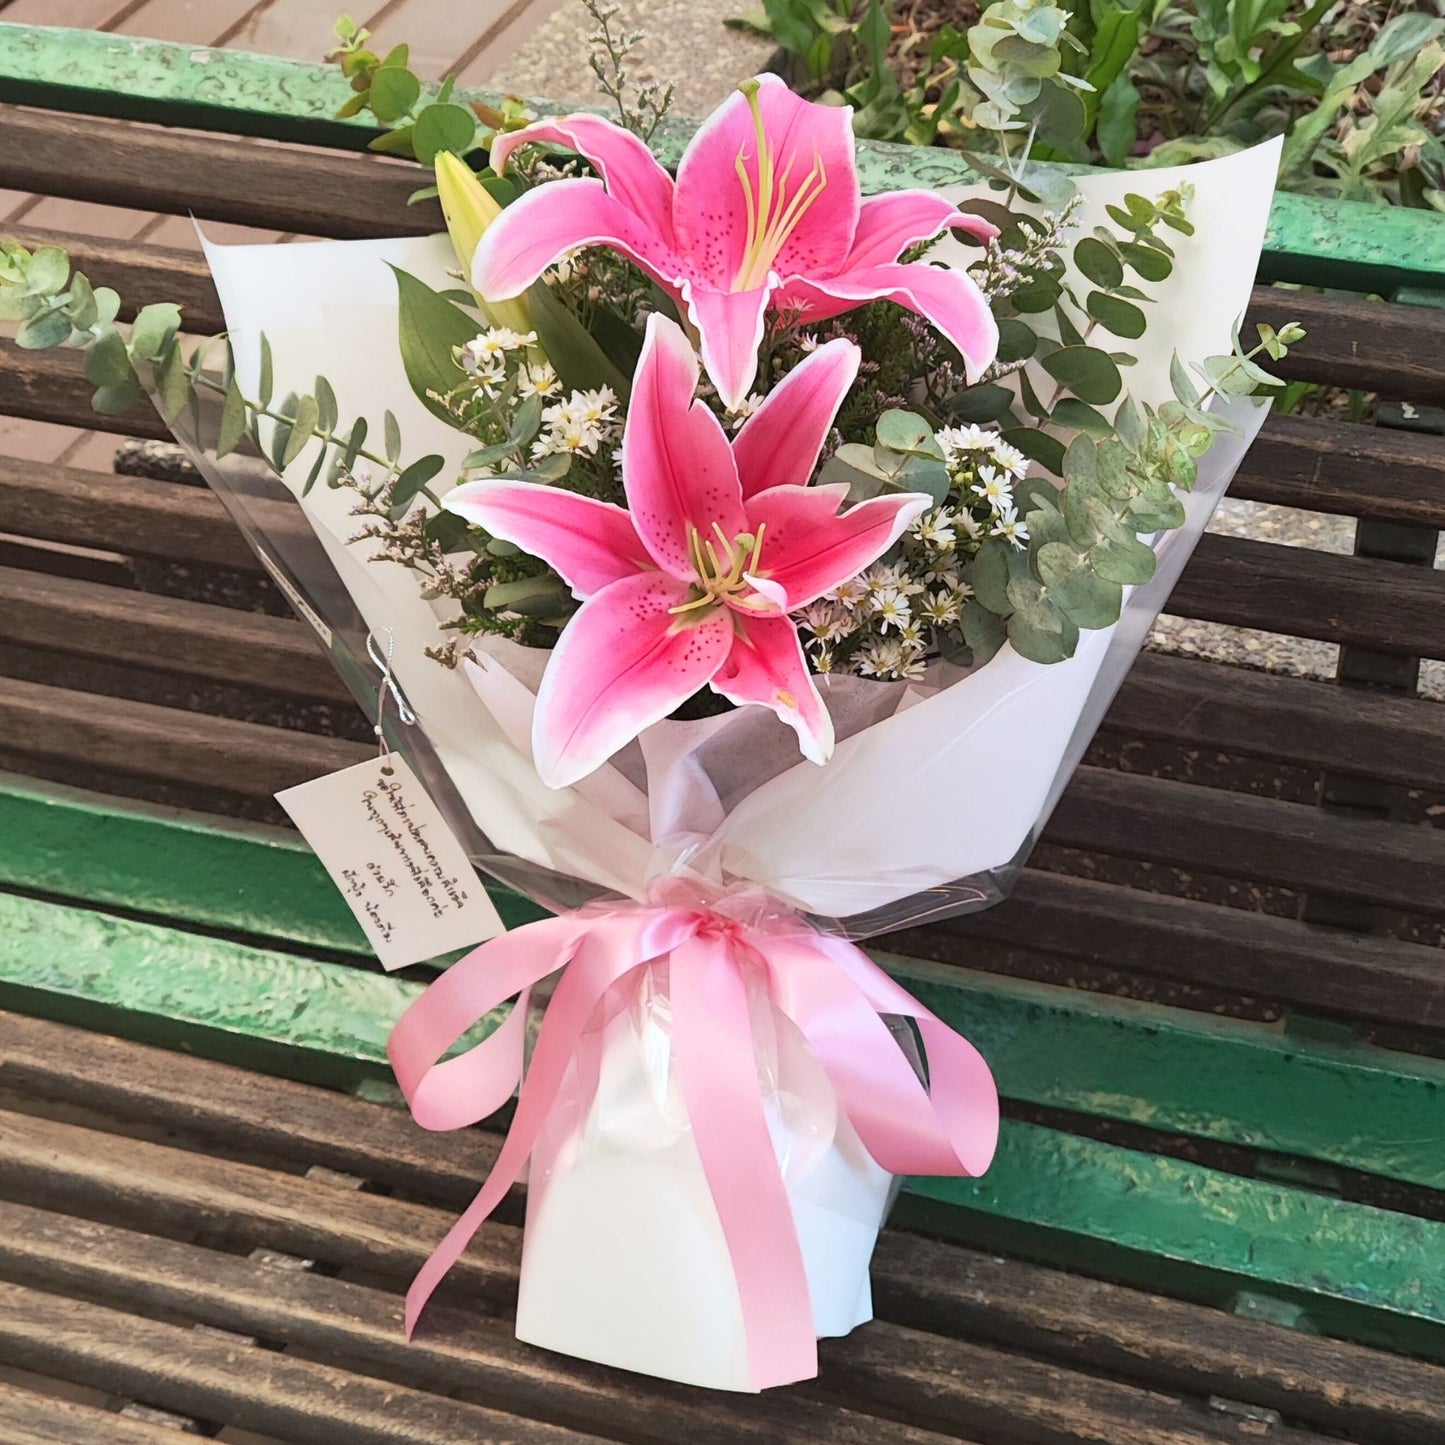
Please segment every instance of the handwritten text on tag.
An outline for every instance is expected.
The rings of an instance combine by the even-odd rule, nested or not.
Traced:
[[[459,842],[407,764],[394,752],[282,792],[276,795],[343,894],[386,970],[397,969],[502,933],[503,924]]]

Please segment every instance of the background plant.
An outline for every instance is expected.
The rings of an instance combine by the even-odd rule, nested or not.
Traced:
[[[856,129],[871,138],[945,144],[983,155],[1007,154],[1017,131],[1035,131],[1035,156],[1084,162],[1168,164],[1216,156],[1283,132],[1292,134],[1281,182],[1290,188],[1346,198],[1441,207],[1445,165],[1441,136],[1445,22],[1438,0],[1413,5],[1381,0],[1078,0],[1070,10],[1046,0],[1004,0],[981,9],[971,0],[956,0],[952,11],[931,9],[924,29],[895,26],[892,8],[908,0],[769,0],[740,22],[774,35],[786,56],[786,76],[804,95],[857,106]]]

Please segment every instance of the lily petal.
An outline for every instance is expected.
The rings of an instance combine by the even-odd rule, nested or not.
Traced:
[[[762,239],[771,221],[783,219],[801,190],[812,197],[778,248],[771,249],[780,273],[834,271],[847,253],[857,222],[859,201],[851,107],[813,104],[793,94],[777,75],[761,75],[754,81],[769,156],[760,177],[757,130],[749,99],[741,89],[733,93],[697,130],[678,164],[674,210],[678,247],[692,258],[699,277],[724,290],[736,285],[746,258],[750,216],[748,194],[737,171],[740,159],[751,193],[754,239]]]
[[[681,292],[689,319],[698,333],[703,364],[725,405],[735,411],[744,401],[756,377],[758,352],[764,332],[764,316],[770,297],[771,285],[748,291],[714,290],[693,282],[685,282]]]
[[[844,581],[857,575],[888,550],[913,520],[934,505],[930,497],[919,493],[903,493],[866,500],[838,516],[841,488],[782,486],[758,494],[747,501],[748,521],[753,531],[764,530],[759,573],[786,590],[788,612],[806,606]]]
[[[938,328],[962,353],[969,382],[974,382],[996,358],[999,328],[980,289],[964,271],[920,263],[882,264],[826,279],[791,279],[776,296],[778,305],[801,305],[808,319],[826,319],[874,299],[886,299],[917,313]]]
[[[666,287],[676,288],[682,266],[668,242],[648,218],[641,216],[607,191],[602,181],[593,179],[565,179],[536,187],[507,207],[487,229],[474,255],[471,281],[475,290],[488,301],[503,300],[519,295],[551,265],[575,248],[602,244],[617,249],[636,262],[646,274]]]
[[[649,318],[643,348],[635,374],[622,444],[622,472],[631,520],[655,562],[674,577],[690,581],[698,575],[691,551],[694,530],[704,541],[716,539],[715,526],[728,541],[747,530],[740,485],[728,438],[713,413],[694,397],[699,375],[698,358],[680,326],[655,312]]]
[[[626,509],[556,487],[506,480],[482,480],[458,486],[443,498],[443,507],[550,564],[581,599],[591,595],[612,583],[651,567],[651,560]]]
[[[857,374],[862,353],[853,341],[839,337],[816,350],[785,376],[738,432],[732,444],[744,498],[779,485],[807,485],[839,408]]]
[[[726,660],[734,635],[730,612],[720,608],[698,622],[680,627],[671,609],[687,599],[687,586],[655,571],[617,580],[586,601],[564,628],[548,662],[537,697],[532,744],[537,771],[548,787],[563,788],[589,774],[646,728],[664,718],[713,677]]]
[[[541,119],[515,132],[498,133],[489,152],[492,166],[500,174],[517,148],[530,143],[558,144],[578,153],[598,172],[610,195],[657,227],[667,244],[671,245],[673,181],[642,139],[603,117],[587,114],[572,114],[567,116]]]
[[[795,625],[785,617],[749,617],[744,624],[746,634],[736,639],[721,671],[712,679],[712,689],[737,704],[759,704],[769,707],[797,733],[804,756],[821,765],[829,759],[834,747],[834,725],[806,664]]]
[[[984,241],[998,235],[998,229],[980,217],[960,212],[955,203],[934,191],[915,189],[892,192],[868,198],[862,202],[853,245],[839,272],[844,275],[862,268],[895,262],[908,247],[932,238],[948,228],[960,229]]]

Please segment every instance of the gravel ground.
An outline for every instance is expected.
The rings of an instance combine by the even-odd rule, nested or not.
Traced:
[[[1158,620],[1149,644],[1154,650],[1220,659],[1241,665],[1293,675],[1329,679],[1334,677],[1340,648],[1335,644],[1165,615]],[[1354,522],[1347,518],[1225,498],[1210,526],[1210,531],[1345,555],[1353,551]],[[1445,662],[1426,660],[1421,666],[1420,695],[1445,701]],[[1445,543],[1443,539],[1435,561],[1437,568],[1445,568]]]
[[[773,42],[727,30],[721,22],[750,8],[751,0],[624,0],[614,28],[643,31],[644,39],[635,51],[630,69],[635,82],[671,82],[675,85],[674,110],[679,115],[703,115],[712,109],[736,84],[761,70],[774,50]],[[592,48],[586,37],[595,24],[577,0],[566,0],[524,46],[507,59],[487,82],[490,87],[554,100],[595,102],[596,95],[586,58]]]

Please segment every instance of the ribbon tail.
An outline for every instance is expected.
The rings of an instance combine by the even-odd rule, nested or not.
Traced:
[[[987,1169],[997,1145],[999,1118],[998,1094],[989,1067],[975,1047],[912,997],[855,945],[839,939],[812,935],[766,940],[760,947],[770,965],[780,1006],[799,1027],[836,1088],[841,1105],[877,1164],[894,1174],[981,1175]],[[919,1079],[880,1014],[902,1015],[916,1019],[925,1046],[930,1077],[928,1088]]]
[[[719,1216],[739,1290],[752,1386],[757,1390],[817,1375],[817,1353],[811,1299],[797,1230],[766,1119],[758,1079],[745,979],[729,941],[695,936],[672,950],[669,985],[674,1017],[674,1043],[680,1083],[704,1173]]]
[[[615,980],[665,950],[688,926],[674,915],[618,914],[593,917],[569,915],[532,924],[482,946],[443,974],[405,1014],[388,1050],[414,1112],[425,1100],[430,1118],[459,1120],[429,1127],[457,1127],[493,1112],[511,1093],[482,1110],[459,1092],[472,1084],[490,1090],[489,1102],[510,1071],[513,1089],[520,1075],[527,995],[525,987],[505,1025],[464,1055],[438,1064],[435,1059],[500,1001],[494,996],[531,971],[531,983],[567,964],[539,1029],[531,1063],[522,1084],[513,1121],[498,1157],[480,1192],[423,1265],[408,1291],[405,1318],[408,1338],[435,1289],[465,1251],[477,1231],[517,1181],[549,1113],[580,1040],[604,992]],[[444,989],[455,971],[466,968],[459,981]],[[510,1037],[499,1037],[514,1020],[520,1020]],[[526,962],[530,947],[546,944]],[[476,976],[480,971],[489,974],[484,985]],[[431,1065],[423,1062],[435,1050]]]

